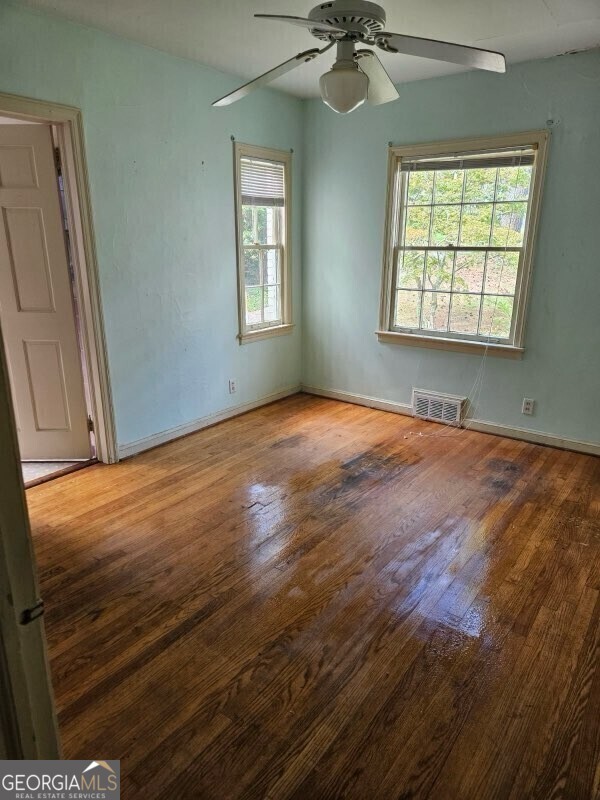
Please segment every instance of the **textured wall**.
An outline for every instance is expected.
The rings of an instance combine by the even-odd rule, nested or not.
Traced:
[[[264,90],[228,109],[211,109],[210,102],[237,84],[236,79],[141,46],[6,3],[0,7],[0,90],[79,106],[83,109],[102,293],[119,441],[124,444],[297,384],[302,374],[304,384],[407,403],[413,386],[472,395],[476,418],[580,440],[599,441],[600,261],[596,239],[600,201],[600,50],[513,66],[505,77],[475,72],[401,85],[399,102],[378,108],[363,107],[346,118],[334,114],[318,100],[305,102]],[[548,119],[554,119],[528,314],[525,357],[520,362],[481,356],[377,343],[378,317],[388,140],[397,144],[545,128]],[[241,141],[294,150],[294,334],[239,347],[236,340],[237,322],[231,133]],[[524,418],[520,411],[523,396],[536,398],[536,415]],[[238,394],[228,395],[227,380],[237,378]]]
[[[499,424],[520,427],[585,441],[600,441],[600,255],[597,241],[600,206],[600,51],[596,51],[515,65],[505,76],[474,72],[402,85],[398,102],[378,108],[362,107],[348,117],[337,116],[317,100],[307,103],[304,186],[304,312],[303,382],[312,386],[367,395],[408,404],[413,386],[475,396],[474,417]],[[549,119],[554,119],[535,258],[523,361],[488,357],[482,373],[482,356],[380,343],[374,334],[378,324],[388,142],[404,144],[545,128]],[[534,417],[521,415],[522,397],[535,397],[537,404]],[[482,377],[480,393],[471,391],[478,375]]]
[[[293,231],[294,319],[300,323],[301,171],[302,102],[275,92],[264,91],[227,109],[212,109],[210,103],[240,82],[195,63],[51,17],[8,5],[0,7],[0,91],[78,106],[83,112],[104,314],[119,444],[125,444],[235,405],[255,400],[300,382],[300,325],[292,334],[241,346],[237,343],[236,258],[235,254],[232,134],[241,141],[294,151],[293,176],[294,226]],[[237,379],[237,394],[228,395],[228,378]]]

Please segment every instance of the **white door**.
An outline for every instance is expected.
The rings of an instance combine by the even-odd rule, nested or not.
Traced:
[[[26,124],[22,125],[0,125],[0,307],[0,322],[2,326],[14,403],[21,457],[26,460],[87,459],[91,455],[81,360],[77,339],[71,286],[60,205],[51,131],[49,125]]]
[[[0,333],[0,483],[2,495],[0,508],[0,757],[46,759],[60,758],[60,748],[46,648],[44,625],[28,519],[23,488],[4,350]]]

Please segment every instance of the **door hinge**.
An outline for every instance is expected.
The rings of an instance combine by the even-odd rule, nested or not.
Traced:
[[[39,618],[44,614],[44,603],[42,599],[38,599],[34,606],[24,609],[21,613],[19,621],[21,625],[26,625]]]
[[[59,147],[54,147],[54,157],[56,170],[58,175],[62,175],[62,163],[61,152]]]
[[[89,432],[94,432],[95,428],[93,419],[88,414],[87,421],[87,428]]]

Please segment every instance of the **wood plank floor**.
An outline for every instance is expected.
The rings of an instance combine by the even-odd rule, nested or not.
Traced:
[[[298,395],[112,466],[97,465],[27,491],[43,593],[52,667],[65,755],[72,758],[121,758],[124,798],[322,800],[326,798],[472,800],[600,798],[600,459],[433,424],[334,401]]]

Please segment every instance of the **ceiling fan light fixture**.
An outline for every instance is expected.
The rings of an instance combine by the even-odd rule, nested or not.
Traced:
[[[376,106],[395,101],[399,96],[392,80],[373,48],[377,48],[389,54],[399,54],[431,59],[494,72],[505,72],[505,57],[500,53],[466,45],[385,31],[386,18],[385,9],[370,0],[327,0],[311,10],[308,17],[273,14],[254,14],[261,19],[287,23],[307,28],[314,37],[327,43],[324,47],[305,50],[213,102],[213,106],[227,106],[299,66],[320,56],[337,44],[337,59],[332,69],[320,78],[321,95],[324,102],[338,113],[347,114],[367,100],[370,105]],[[364,49],[355,51],[357,44]]]
[[[344,61],[335,62],[331,70],[321,76],[320,81],[320,90],[323,101],[336,112],[342,114],[349,113],[358,107],[367,99],[369,82],[367,76],[362,72],[354,61]]]

